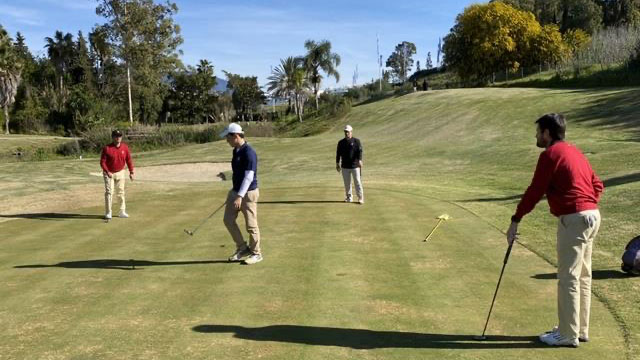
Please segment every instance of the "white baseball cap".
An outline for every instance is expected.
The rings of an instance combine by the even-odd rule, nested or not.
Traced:
[[[344,131],[347,131],[352,132],[353,130],[352,126],[348,125],[346,125],[344,129]]]
[[[225,137],[229,134],[244,134],[242,128],[239,124],[235,123],[231,123],[226,127],[224,131],[220,133],[220,137]]]

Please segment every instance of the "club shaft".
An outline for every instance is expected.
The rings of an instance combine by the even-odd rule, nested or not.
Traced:
[[[442,223],[443,219],[439,219],[438,223],[436,225],[432,230],[427,236],[424,241],[424,242],[428,241],[431,236],[433,235],[436,230],[440,225]]]
[[[226,202],[225,202],[222,204],[208,216],[208,217],[204,219],[191,231],[191,235],[195,234],[196,231],[203,225],[212,217],[221,209],[226,205]]]
[[[506,252],[502,268],[496,288],[493,297],[492,301],[482,334],[482,337],[484,337],[487,329],[490,318],[495,302],[501,282],[511,251],[513,245],[513,241],[512,243],[510,243]]]

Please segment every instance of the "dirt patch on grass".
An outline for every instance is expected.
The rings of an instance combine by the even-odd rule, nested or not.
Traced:
[[[200,182],[219,181],[226,180],[224,173],[231,170],[231,163],[198,162],[200,163],[188,163],[161,165],[143,167],[139,167],[135,169],[136,180],[147,181],[182,182]],[[96,172],[90,174],[102,177],[102,173]]]

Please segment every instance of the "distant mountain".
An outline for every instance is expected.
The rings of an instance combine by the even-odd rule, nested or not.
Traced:
[[[228,83],[225,79],[218,77],[216,77],[217,81],[217,85],[212,89],[217,92],[223,92],[227,91],[227,83]]]

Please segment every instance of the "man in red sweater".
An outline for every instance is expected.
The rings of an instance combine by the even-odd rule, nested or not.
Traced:
[[[134,180],[134,168],[129,149],[127,145],[122,142],[122,133],[118,130],[112,131],[112,143],[105,146],[102,150],[100,164],[103,171],[103,176],[105,184],[105,220],[110,220],[112,217],[112,197],[114,186],[121,202],[119,217],[124,218],[130,217],[126,212],[125,195],[125,187],[126,173],[124,169],[126,164],[129,170],[129,176],[132,181]]]
[[[588,341],[591,291],[591,265],[592,245],[600,225],[601,217],[597,206],[604,188],[603,184],[594,172],[585,156],[574,146],[564,141],[566,125],[564,115],[552,113],[543,116],[537,120],[537,146],[545,149],[540,155],[532,181],[518,205],[507,234],[507,240],[510,245],[516,238],[518,225],[525,215],[530,212],[545,194],[549,204],[551,213],[559,218],[557,233],[558,283],[558,326],[540,336],[540,340],[549,345],[577,347],[580,341]]]

